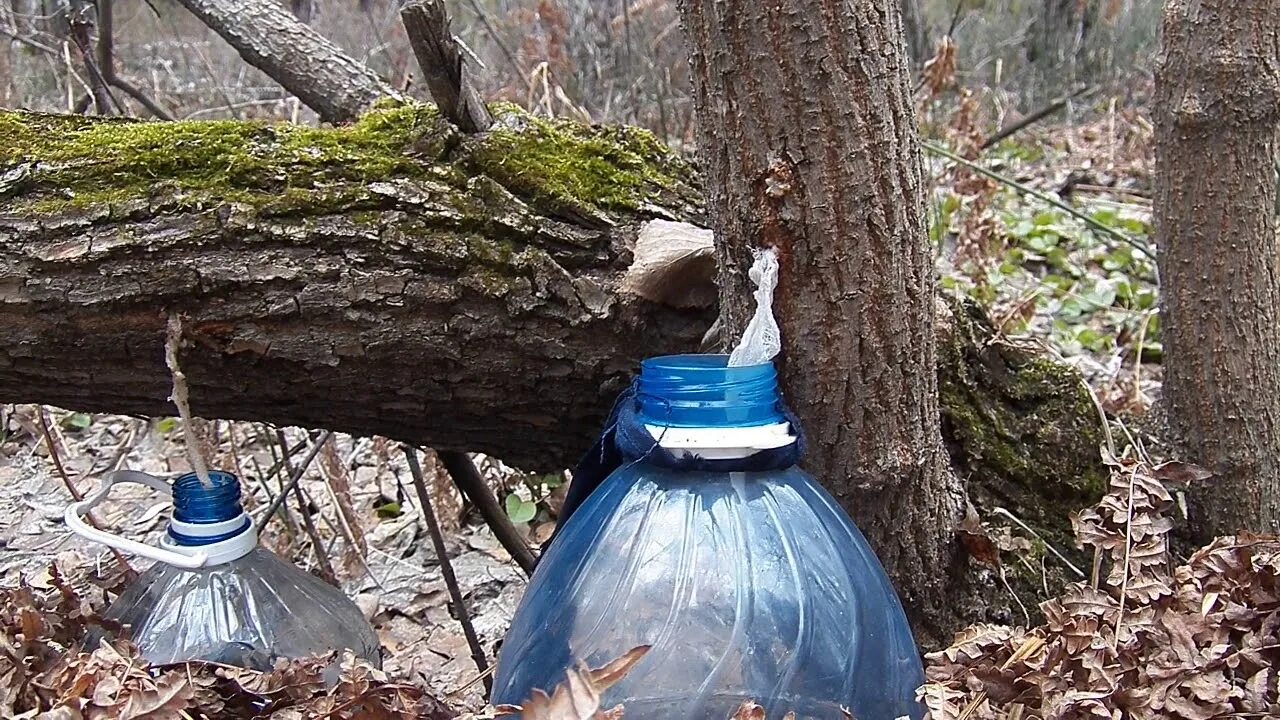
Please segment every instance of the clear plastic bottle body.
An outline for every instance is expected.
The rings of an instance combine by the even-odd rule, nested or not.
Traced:
[[[576,661],[597,667],[639,644],[654,646],[644,659],[603,697],[606,706],[624,703],[628,720],[722,720],[747,698],[764,705],[771,720],[793,710],[799,717],[843,719],[842,705],[861,720],[919,718],[923,711],[913,698],[924,677],[919,656],[892,586],[864,538],[826,492],[810,476],[795,468],[773,472],[679,472],[637,462],[616,470],[578,510],[539,565],[502,648],[493,701],[519,704],[536,688],[550,691]]]
[[[204,660],[263,670],[270,669],[277,659],[315,656],[334,650],[350,649],[357,655],[380,667],[379,640],[355,604],[338,589],[305,572],[260,546],[238,559],[192,571],[157,562],[124,591],[106,612],[106,618],[126,626],[124,633],[153,665],[195,660]]]

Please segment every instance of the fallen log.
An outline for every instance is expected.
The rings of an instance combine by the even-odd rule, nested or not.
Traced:
[[[12,112],[0,113],[0,401],[49,403],[84,410],[173,415],[162,345],[168,315],[180,313],[187,329],[181,359],[196,414],[378,434],[439,448],[489,452],[524,467],[563,466],[581,451],[613,394],[620,390],[642,355],[695,349],[715,313],[712,307],[678,308],[616,293],[641,226],[649,219],[698,220],[701,202],[690,167],[643,131],[540,121],[514,111],[499,113],[499,127],[481,137],[460,135],[428,105],[379,108],[349,127],[326,129],[234,122],[139,122]]]

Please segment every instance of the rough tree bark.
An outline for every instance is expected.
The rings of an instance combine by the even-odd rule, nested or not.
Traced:
[[[1171,434],[1183,457],[1210,469],[1216,476],[1191,488],[1191,522],[1200,540],[1244,530],[1280,531],[1280,284],[1275,226],[1277,123],[1280,118],[1280,5],[1269,0],[1171,0],[1166,7],[1157,76],[1155,229],[1160,247],[1162,341],[1166,349],[1163,393]]]
[[[940,633],[948,615],[948,583],[958,554],[954,531],[965,498],[950,469],[939,435],[935,363],[933,271],[925,235],[921,163],[898,3],[857,0],[838,4],[813,0],[781,4],[734,0],[685,0],[680,4],[691,52],[701,157],[710,178],[707,207],[718,239],[722,317],[727,339],[737,336],[752,308],[748,275],[752,248],[775,247],[780,252],[781,275],[775,307],[783,333],[784,389],[809,432],[809,453],[805,463],[853,516],[894,579],[918,631]]]
[[[335,122],[354,119],[380,99],[397,96],[396,92],[368,68],[341,51],[336,45],[291,15],[282,4],[269,0],[178,0],[182,5],[199,18],[238,51],[243,59],[278,82],[326,121]]]

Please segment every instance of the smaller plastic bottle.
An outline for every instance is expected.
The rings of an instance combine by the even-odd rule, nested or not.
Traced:
[[[348,649],[376,666],[380,664],[379,640],[357,606],[337,589],[259,546],[256,526],[241,506],[239,481],[230,473],[211,471],[207,487],[194,473],[181,476],[172,485],[174,512],[159,548],[88,527],[80,517],[104,499],[114,485],[124,482],[142,483],[165,493],[171,492],[167,481],[135,470],[115,472],[92,496],[67,508],[66,523],[79,535],[158,562],[137,578],[106,611],[105,618],[123,626],[122,636],[132,641],[151,664],[167,664],[195,660],[210,661],[261,670],[270,669],[278,659],[308,657]],[[89,647],[95,646],[105,630],[88,639]]]

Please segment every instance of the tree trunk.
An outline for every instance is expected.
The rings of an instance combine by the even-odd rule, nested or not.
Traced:
[[[1082,83],[1088,82],[1095,69],[1086,50],[1089,35],[1098,11],[1098,0],[1043,0],[1039,15],[1033,24],[1026,50],[1028,59],[1033,63],[1035,82],[1032,90],[1038,98],[1049,99],[1064,95]]]
[[[1184,457],[1209,469],[1216,477],[1191,488],[1191,522],[1200,539],[1246,530],[1280,531],[1280,285],[1274,217],[1276,196],[1276,135],[1280,94],[1280,58],[1276,30],[1280,25],[1280,5],[1266,0],[1172,0],[1166,7],[1163,29],[1163,50],[1157,65],[1155,230],[1160,246],[1162,340],[1166,349],[1163,394],[1172,437]]]
[[[719,249],[722,316],[727,342],[736,337],[753,307],[747,274],[752,248],[773,247],[780,253],[781,275],[775,307],[782,328],[784,391],[809,432],[809,451],[805,463],[853,516],[893,578],[919,633],[938,635],[949,616],[947,583],[957,555],[954,528],[964,501],[959,481],[951,474],[939,434],[932,257],[926,241],[920,155],[898,4],[859,0],[836,4],[807,0],[783,4],[733,0],[683,0],[681,8],[691,52],[701,157],[708,177],[708,202]]]
[[[178,0],[181,4],[222,37],[251,65],[260,69],[295,95],[325,121],[336,122],[355,119],[380,99],[397,96],[396,92],[365,66],[344,53],[330,41],[292,16],[284,6],[274,0]]]
[[[86,410],[171,415],[163,343],[168,314],[185,314],[187,347],[181,355],[195,413],[385,435],[438,448],[488,452],[526,469],[572,465],[643,355],[696,349],[713,312],[709,304],[684,310],[616,292],[642,223],[653,216],[697,219],[700,203],[690,169],[643,131],[589,128],[504,114],[501,127],[479,139],[460,135],[428,106],[378,110],[351,128],[329,130],[230,122],[148,123],[0,112],[0,402],[45,402]]]

